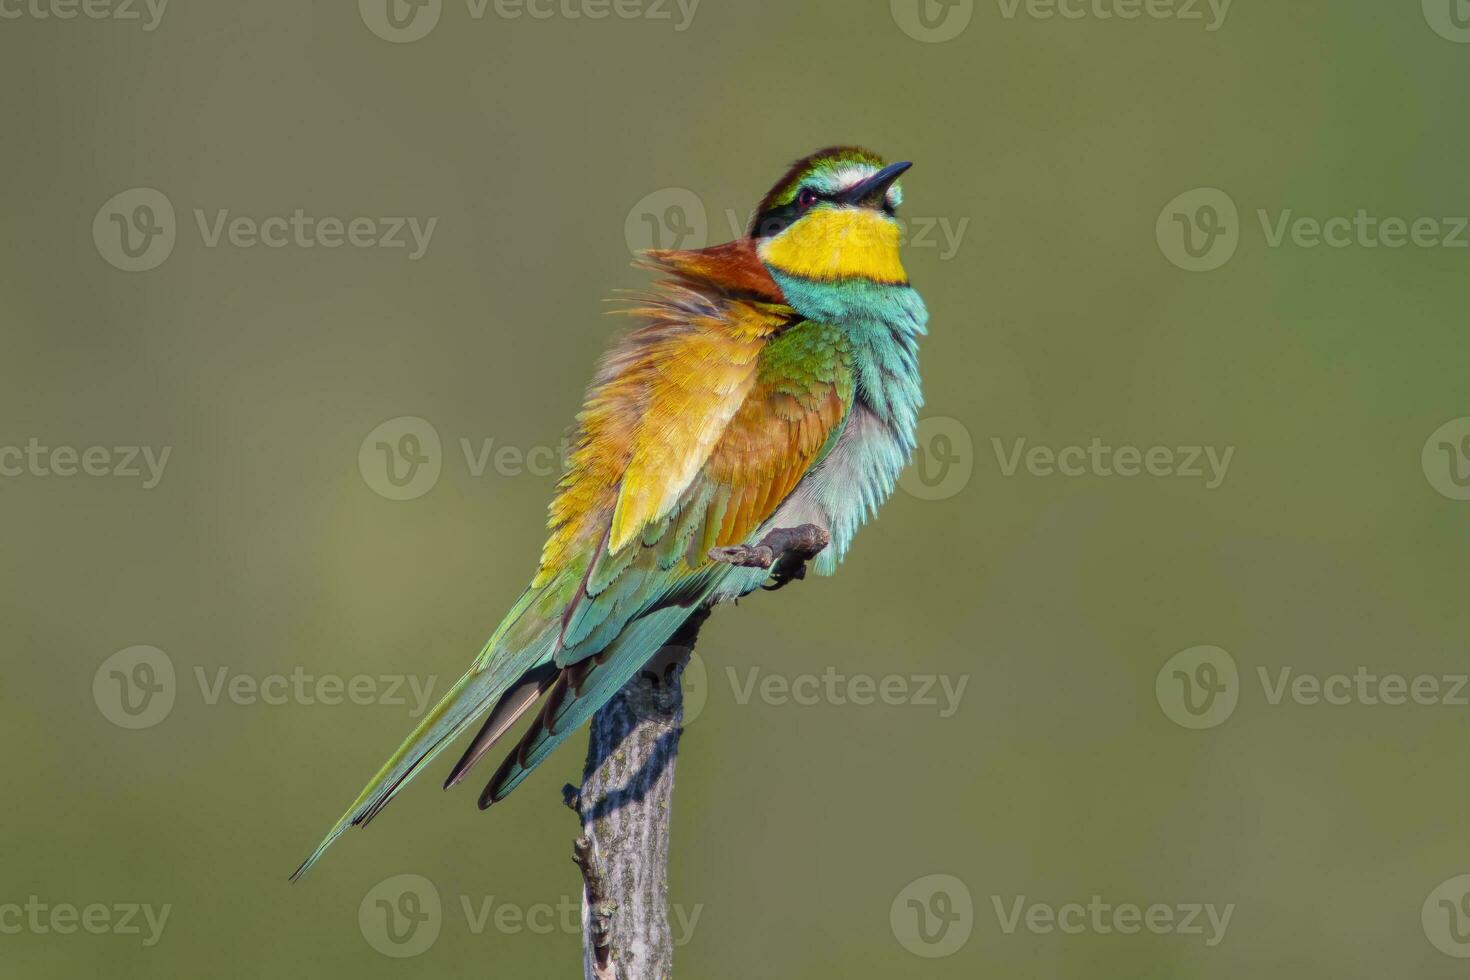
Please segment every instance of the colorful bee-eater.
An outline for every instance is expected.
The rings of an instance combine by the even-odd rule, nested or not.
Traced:
[[[366,824],[438,753],[488,710],[487,719],[445,783],[455,785],[532,704],[542,705],[528,731],[493,775],[478,800],[483,808],[506,797],[555,748],[618,692],[696,610],[747,594],[767,580],[769,569],[732,560],[732,553],[755,548],[769,530],[815,525],[831,540],[813,562],[819,575],[834,572],[856,532],[892,490],[912,451],[921,394],[916,348],[928,314],[900,263],[899,178],[911,164],[890,164],[865,149],[835,146],[798,161],[761,200],[746,238],[700,250],[647,252],[646,264],[664,277],[631,312],[643,321],[604,356],[580,414],[567,470],[550,505],[549,535],[535,577],[466,672],[392,756],[293,877],[301,876],[347,827]]]

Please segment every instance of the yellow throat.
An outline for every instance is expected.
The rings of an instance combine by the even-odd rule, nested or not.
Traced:
[[[902,284],[908,281],[899,256],[900,229],[893,219],[875,209],[841,207],[815,209],[777,236],[762,243],[759,248],[760,257],[765,263],[791,275],[820,280],[859,278],[887,284]]]

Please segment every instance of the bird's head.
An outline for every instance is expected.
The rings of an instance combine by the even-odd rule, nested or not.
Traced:
[[[888,285],[906,284],[907,278],[899,257],[900,228],[894,214],[903,197],[897,179],[912,165],[907,162],[888,164],[873,152],[857,147],[829,147],[796,162],[759,204],[749,233],[764,264],[780,279],[795,279],[818,283],[838,283],[855,279]]]

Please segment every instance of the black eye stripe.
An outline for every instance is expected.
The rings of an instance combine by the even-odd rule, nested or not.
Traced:
[[[836,203],[843,191],[828,193],[808,185],[799,187],[789,202],[783,205],[773,207],[757,215],[751,224],[750,233],[751,237],[770,237],[785,229],[818,203]],[[815,196],[810,204],[804,207],[800,203],[805,192]],[[894,212],[885,198],[883,209],[891,216]]]
[[[772,208],[757,216],[750,231],[753,237],[768,237],[777,234],[795,221],[803,213],[794,200],[787,204]]]

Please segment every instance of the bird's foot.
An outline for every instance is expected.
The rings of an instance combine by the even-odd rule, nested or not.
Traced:
[[[757,545],[737,545],[711,549],[709,555],[711,559],[741,567],[753,567],[771,570],[771,582],[762,588],[772,592],[795,580],[805,578],[806,564],[830,544],[830,535],[825,529],[813,524],[804,524],[791,528],[776,528],[767,533]]]

